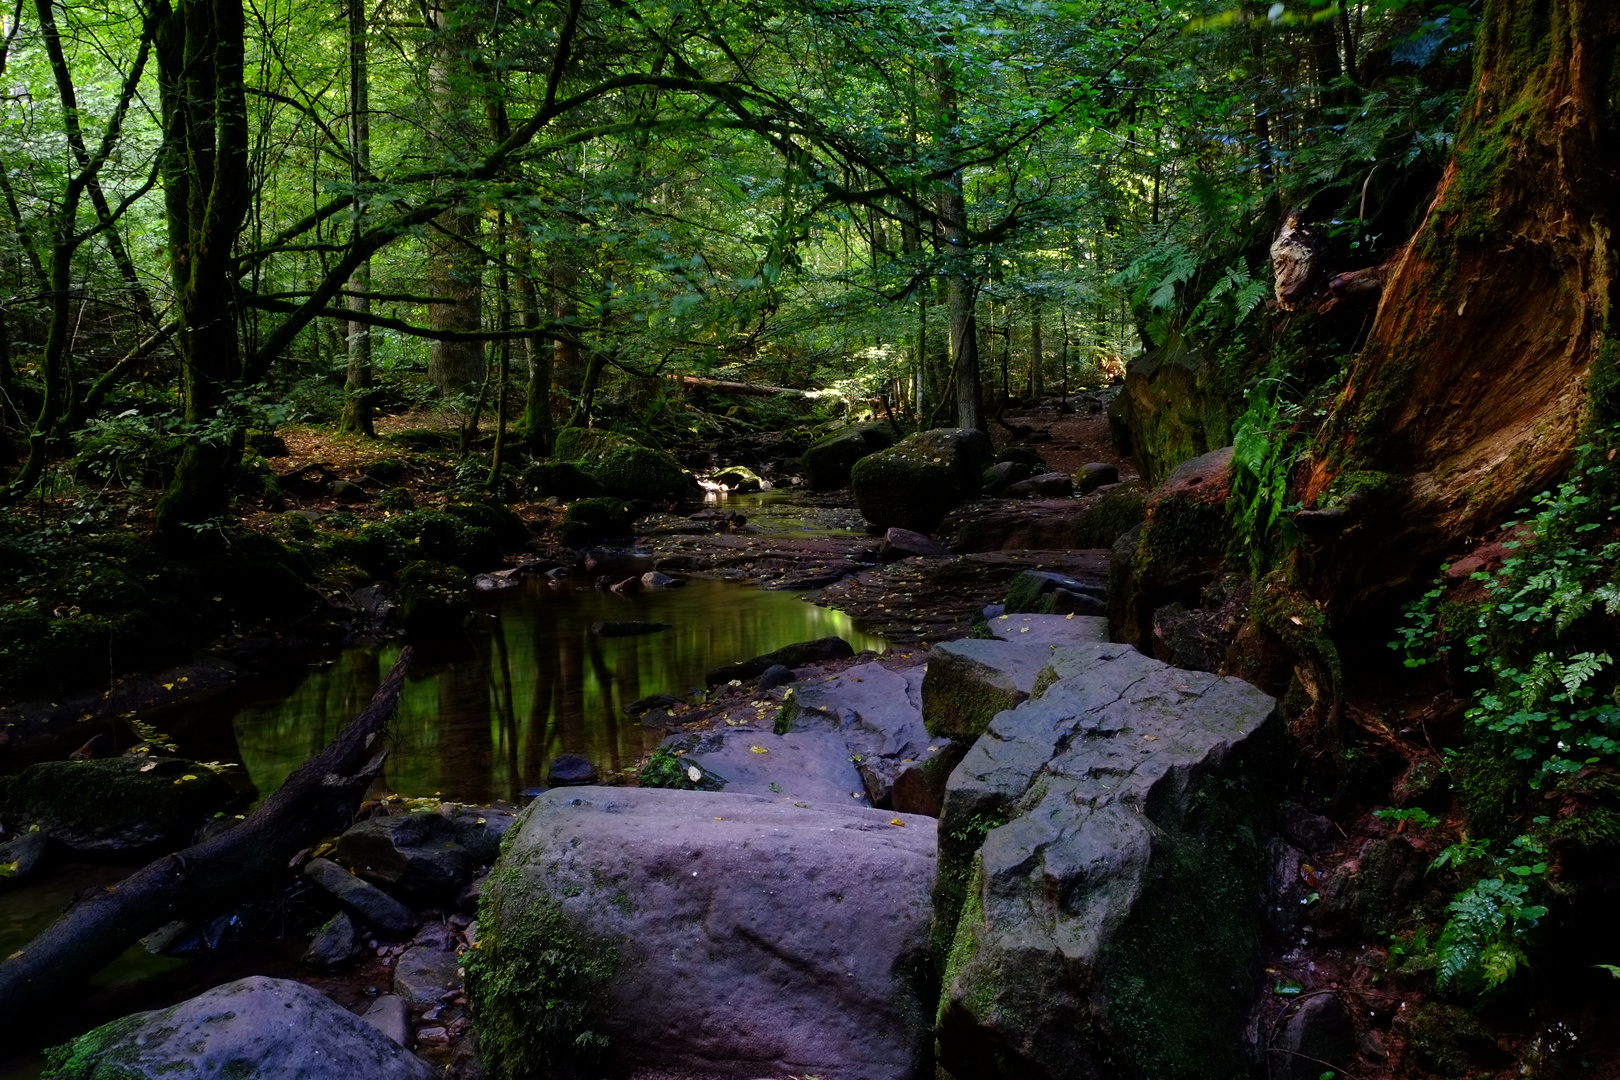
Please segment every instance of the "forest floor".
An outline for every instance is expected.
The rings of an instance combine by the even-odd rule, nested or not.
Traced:
[[[1339,753],[1312,752],[1309,700],[1283,698],[1303,750],[1287,792],[1277,792],[1285,839],[1270,886],[1272,903],[1296,908],[1273,918],[1274,935],[1265,960],[1266,988],[1249,1035],[1264,1056],[1267,1080],[1335,1074],[1367,1080],[1407,1077],[1620,1077],[1620,1027],[1608,1023],[1618,982],[1593,969],[1577,948],[1540,967],[1535,977],[1470,1014],[1434,991],[1433,938],[1456,882],[1427,869],[1441,849],[1462,836],[1462,817],[1444,781],[1445,748],[1459,742],[1467,703],[1436,669],[1413,674],[1384,646],[1387,630],[1344,643],[1344,745]],[[665,570],[805,590],[817,602],[846,611],[896,646],[879,660],[891,668],[924,662],[930,643],[966,636],[979,611],[1004,597],[1007,583],[1025,568],[1051,569],[1100,585],[1108,580],[1107,550],[1015,549],[972,553],[956,560],[880,562],[877,538],[865,533],[847,490],[793,500],[794,533],[784,537],[766,505],[747,523],[720,524],[660,512],[643,519],[639,547]],[[320,483],[285,485],[282,503],[266,499],[243,513],[247,527],[269,531],[287,510],[379,521],[389,514],[373,501],[383,487],[404,487],[419,507],[440,504],[457,476],[453,453],[401,451],[400,432],[435,431],[448,440],[457,418],[441,414],[415,414],[380,421],[379,433],[397,437],[381,444],[312,427],[283,430],[281,447],[266,447],[270,468],[286,478],[315,465]],[[1049,405],[1010,410],[992,432],[998,448],[1016,444],[1035,450],[1052,469],[1070,473],[1090,461],[1116,464],[1123,483],[1136,480],[1134,465],[1115,451],[1103,413],[1066,411]],[[313,984],[342,1003],[359,1007],[391,980],[389,949],[368,950],[356,966],[338,975],[319,975],[296,963],[294,941],[260,949],[253,967]],[[1284,1046],[1310,1002],[1329,997],[1343,1004],[1354,1028],[1355,1060],[1311,1063]],[[722,686],[680,717],[682,730],[697,731],[761,717],[757,690]],[[1005,515],[1031,519],[1073,511],[1048,500],[1001,500]],[[160,677],[132,710],[172,703],[186,692]],[[567,554],[542,536],[508,564],[563,559]],[[556,506],[530,501],[514,508],[541,530],[559,517]],[[126,998],[102,990],[85,1002],[88,1015],[110,1015]],[[332,479],[355,483],[368,497],[342,501],[329,490]],[[863,655],[815,666],[827,675],[874,658]],[[298,921],[282,899],[267,899],[286,926]],[[386,485],[370,475],[385,460],[398,472]],[[293,654],[309,643],[290,633],[282,645]],[[349,597],[333,589],[327,599],[347,604]],[[1375,816],[1393,807],[1416,814]]]

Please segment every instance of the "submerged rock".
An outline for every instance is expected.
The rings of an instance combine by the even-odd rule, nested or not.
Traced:
[[[951,775],[940,825],[941,867],[935,898],[939,941],[950,945],[937,1032],[941,1067],[958,1076],[1091,1080],[1128,1074],[1188,1080],[1248,1073],[1241,1031],[1259,986],[1271,801],[1283,782],[1285,731],[1275,701],[1240,680],[1174,669],[1123,645],[1093,644],[1050,649],[1042,693],[1017,708],[1000,712]]]
[[[117,758],[34,763],[6,784],[0,819],[25,829],[32,824],[58,842],[78,852],[99,855],[136,855],[189,845],[196,831],[207,821],[236,802],[237,794],[230,784],[206,766],[186,759],[135,754]]]
[[[621,1075],[641,1070],[742,1076],[795,1075],[905,1080],[919,1076],[930,1056],[932,1007],[927,985],[928,892],[934,875],[934,821],[872,810],[816,809],[731,793],[602,788],[546,793],[533,804],[491,881],[479,952],[469,958],[468,977],[487,1065],[552,1076],[593,1045],[583,1032],[606,1038],[607,1067]]]
[[[805,642],[795,643],[745,661],[721,666],[710,670],[705,675],[705,685],[712,687],[735,680],[746,681],[757,678],[768,668],[778,665],[793,668],[820,661],[840,659],[854,655],[854,649],[842,638],[832,636]]]
[[[438,1072],[394,1041],[315,990],[295,982],[256,976],[223,985],[168,1009],[136,1014],[99,1027],[53,1052],[59,1062],[52,1075],[63,1080],[178,1080],[193,1077],[253,1076],[256,1080],[308,1080],[313,1077],[344,1077],[371,1080],[434,1080]]]

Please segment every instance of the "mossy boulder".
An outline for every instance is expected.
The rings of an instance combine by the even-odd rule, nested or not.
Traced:
[[[1286,731],[1275,701],[1239,680],[1174,669],[1123,645],[1099,643],[1052,649],[1043,694],[997,716],[950,776],[940,826],[940,870],[935,893],[936,941],[948,943],[936,1032],[940,1067],[955,1076],[1091,1080],[1105,1075],[1185,1080],[1250,1075],[1242,1031],[1261,987],[1264,927],[1262,896],[1273,829],[1270,807],[1286,772]]]
[[[921,691],[924,724],[931,735],[970,740],[981,734],[998,712],[1012,708],[1029,698],[1046,663],[1045,650],[1032,650],[1010,642],[970,639],[939,644],[931,652]]]
[[[504,549],[520,547],[528,533],[516,517],[484,506],[463,505],[439,510],[424,509],[407,512],[386,520],[365,525],[352,536],[337,536],[326,542],[328,555],[339,560],[352,561],[374,577],[388,577],[413,561],[426,560],[450,564],[475,573],[499,564]]]
[[[806,483],[813,490],[821,491],[834,489],[849,485],[851,478],[851,470],[855,463],[868,455],[893,446],[897,436],[889,424],[875,422],[851,425],[834,432],[812,444],[804,453],[800,462]]]
[[[1074,517],[1070,525],[1066,538],[1069,546],[1077,548],[1099,548],[1110,547],[1129,529],[1145,520],[1147,492],[1141,484],[1122,484],[1102,494],[1093,505]]]
[[[116,758],[36,763],[11,779],[4,792],[4,819],[10,826],[35,827],[76,852],[105,856],[140,856],[189,845],[198,827],[237,802],[236,789],[209,768],[186,759],[145,754],[134,754]]]
[[[979,494],[982,475],[991,456],[991,445],[984,433],[969,429],[949,428],[915,433],[889,449],[861,458],[850,471],[857,507],[868,522],[881,528],[898,527],[930,534],[949,511],[967,499]]]
[[[599,497],[578,500],[567,507],[562,521],[557,529],[557,537],[565,545],[576,548],[584,547],[610,537],[621,537],[629,534],[635,516],[626,502],[615,498]]]
[[[1149,351],[1129,366],[1123,389],[1109,415],[1128,429],[1128,451],[1136,460],[1141,476],[1151,484],[1164,478],[1180,463],[1229,444],[1235,414],[1233,388],[1226,385],[1217,371],[1198,354],[1179,346],[1169,346]]]
[[[413,635],[443,634],[460,629],[471,604],[471,580],[467,573],[458,567],[430,560],[421,560],[410,564],[401,571],[398,578],[398,606],[401,624]]]

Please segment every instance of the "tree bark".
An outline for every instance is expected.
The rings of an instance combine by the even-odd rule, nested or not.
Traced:
[[[1314,560],[1315,591],[1341,613],[1426,576],[1447,547],[1494,527],[1569,464],[1589,413],[1588,378],[1599,364],[1612,365],[1610,296],[1618,254],[1613,233],[1620,211],[1620,75],[1620,9],[1588,0],[1559,0],[1533,5],[1490,0],[1484,12],[1471,99],[1461,121],[1457,147],[1420,229],[1389,277],[1369,336],[1315,446],[1305,493],[1306,505],[1327,506],[1385,473],[1404,478],[1396,490],[1362,511],[1361,523],[1324,544]]]
[[[434,330],[464,331],[481,329],[483,254],[479,247],[481,221],[475,206],[456,206],[437,217],[430,238],[429,294],[452,301],[430,305],[430,321]],[[436,6],[428,13],[435,35],[430,81],[436,109],[437,135],[449,153],[468,153],[467,144],[488,132],[471,130],[467,76],[459,57],[469,45],[464,31],[456,25],[452,11]],[[479,341],[439,340],[430,345],[429,376],[440,397],[466,392],[479,385],[485,374],[484,345]]]
[[[230,414],[229,395],[241,385],[243,369],[234,296],[234,245],[249,206],[248,130],[243,74],[245,56],[242,0],[179,0],[158,31],[158,53],[165,138],[162,167],[169,241],[170,271],[181,325],[174,339],[183,372],[184,416],[189,428],[174,478],[157,506],[158,531],[172,537],[180,527],[222,515],[228,507],[230,481],[242,453],[242,431]]]
[[[369,94],[368,90],[366,0],[346,0],[349,42],[349,91],[348,137],[351,167],[351,182],[356,190],[353,206],[352,241],[359,244],[364,232],[364,206],[358,189],[370,171]],[[350,319],[347,329],[347,359],[344,408],[339,429],[375,438],[369,392],[373,378],[371,325],[362,319]],[[361,317],[371,314],[371,269],[369,257],[359,265],[349,279],[347,308]]]
[[[939,208],[947,268],[951,358],[956,380],[957,427],[986,430],[982,404],[977,326],[975,314],[976,296],[965,198],[964,173],[956,163],[953,141],[958,118],[958,92],[946,63],[942,59],[935,68],[944,151],[950,171],[939,192]]]
[[[1038,302],[1032,302],[1031,307],[1030,338],[1030,392],[1032,397],[1038,400],[1044,396],[1045,392],[1043,366],[1041,321],[1042,311]]]
[[[174,919],[204,917],[235,903],[287,873],[289,860],[303,847],[348,827],[364,794],[380,770],[387,753],[378,742],[397,702],[413,652],[406,646],[365,710],[339,733],[331,744],[294,771],[277,791],[237,828],[151,863],[115,886],[91,891],[23,949],[0,963],[0,1010],[15,1020],[56,1001],[152,930]]]

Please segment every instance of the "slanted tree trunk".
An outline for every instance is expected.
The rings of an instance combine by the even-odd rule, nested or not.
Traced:
[[[576,291],[578,270],[571,262],[561,261],[553,267],[551,278],[553,304],[551,313],[560,327],[574,329],[574,337],[555,337],[551,373],[556,388],[577,399],[583,389],[585,378],[585,366],[577,338],[579,309]]]
[[[113,887],[89,891],[32,942],[0,962],[0,1007],[13,1023],[71,991],[146,934],[170,920],[211,916],[288,873],[288,860],[305,846],[348,827],[365,793],[380,770],[387,753],[379,739],[396,705],[413,652],[406,646],[365,710],[339,733],[330,745],[303,764],[240,826],[177,853],[161,857]]]
[[[1599,365],[1613,366],[1620,344],[1609,342],[1620,185],[1620,7],[1591,0],[1553,0],[1537,4],[1487,0],[1479,41],[1474,92],[1461,120],[1457,146],[1424,221],[1387,282],[1370,335],[1315,446],[1305,495],[1308,505],[1331,506],[1356,492],[1397,487],[1381,498],[1349,500],[1360,522],[1324,543],[1314,559],[1317,591],[1339,614],[1431,573],[1438,557],[1456,542],[1494,527],[1569,464],[1590,410],[1589,377]]]

